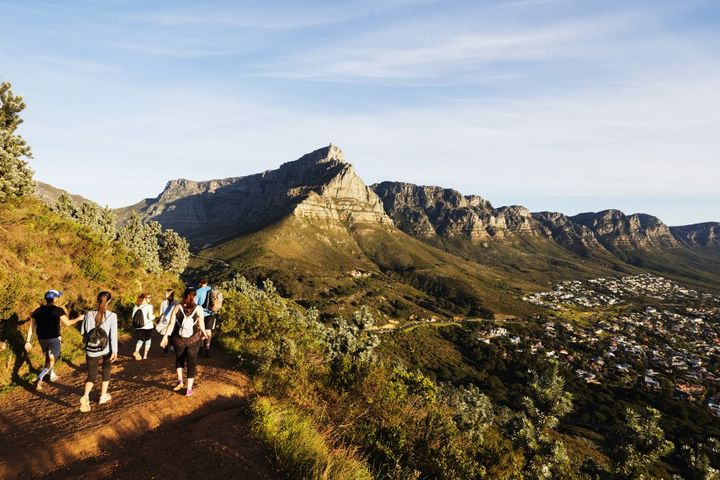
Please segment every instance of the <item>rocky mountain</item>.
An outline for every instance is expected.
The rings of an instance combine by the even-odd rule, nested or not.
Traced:
[[[35,196],[43,202],[43,203],[50,204],[54,203],[63,193],[70,195],[75,202],[79,204],[88,200],[79,195],[71,194],[64,190],[55,187],[49,184],[41,182],[35,182]]]
[[[369,223],[380,225],[393,225],[376,194],[363,183],[350,164],[345,162],[342,151],[336,146],[331,145],[303,156],[297,160],[283,164],[277,169],[253,175],[200,182],[183,179],[170,181],[163,192],[156,199],[148,199],[119,211],[121,222],[133,212],[139,213],[143,219],[157,221],[167,228],[171,228],[183,235],[196,247],[207,246],[264,228],[290,215],[326,223],[341,222],[350,224]]]
[[[532,235],[544,235],[545,231],[533,218],[526,208],[519,206],[503,207],[495,210],[490,202],[478,196],[464,196],[455,190],[438,187],[416,185],[398,182],[384,182],[371,186],[382,200],[384,209],[400,229],[420,238],[430,239],[438,237],[442,238],[463,237],[473,241],[482,241],[492,238],[501,238],[516,232],[526,233]]]
[[[720,223],[716,222],[707,222],[698,224],[676,227],[670,227],[671,234],[680,242],[691,247],[720,247]]]
[[[570,217],[571,221],[589,228],[600,242],[611,251],[622,251],[628,249],[644,249],[649,247],[662,248],[675,248],[680,246],[679,242],[672,234],[669,227],[656,217],[644,214],[626,215],[622,212],[617,210],[607,210],[597,213],[585,213]]]
[[[371,304],[390,317],[413,313],[449,315],[488,310],[516,313],[528,307],[519,302],[520,291],[544,287],[549,281],[644,271],[667,274],[700,286],[720,280],[720,251],[718,247],[718,223],[670,228],[653,216],[641,214],[627,215],[615,210],[569,216],[552,212],[531,213],[525,206],[496,207],[480,196],[467,196],[451,189],[397,182],[384,182],[368,187],[334,144],[260,174],[200,182],[183,179],[170,181],[159,196],[118,211],[121,220],[136,212],[145,220],[157,221],[187,237],[198,256],[192,265],[196,274],[210,273],[217,277],[242,273],[255,279],[270,277],[289,295],[325,310],[343,311],[354,305]]]

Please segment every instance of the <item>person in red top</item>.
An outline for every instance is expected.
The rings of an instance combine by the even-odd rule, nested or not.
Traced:
[[[36,309],[31,315],[31,325],[27,335],[25,348],[29,353],[32,349],[31,341],[33,332],[35,329],[41,349],[46,359],[45,366],[38,375],[36,389],[42,391],[44,378],[49,372],[51,381],[57,381],[57,376],[54,371],[54,364],[60,356],[61,344],[61,323],[69,327],[80,321],[83,317],[70,320],[67,315],[65,309],[55,304],[56,299],[63,294],[54,289],[46,292],[45,297],[46,304]]]

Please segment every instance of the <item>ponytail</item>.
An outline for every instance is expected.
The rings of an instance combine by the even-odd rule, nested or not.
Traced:
[[[184,291],[181,304],[182,304],[185,314],[186,315],[191,315],[197,306],[195,302],[196,290],[190,287]]]
[[[108,304],[112,298],[110,292],[103,291],[98,294],[97,299],[97,312],[95,317],[95,321],[96,327],[100,325],[104,322]]]
[[[146,293],[141,293],[138,297],[136,301],[136,306],[138,306],[142,305],[144,301],[148,298],[149,295]]]

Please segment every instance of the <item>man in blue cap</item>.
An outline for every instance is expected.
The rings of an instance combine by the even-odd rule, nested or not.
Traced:
[[[57,376],[54,371],[54,364],[60,356],[61,344],[61,323],[67,326],[71,326],[83,319],[82,315],[70,321],[65,310],[54,303],[63,293],[53,289],[47,291],[44,296],[46,304],[36,309],[31,315],[31,326],[28,331],[25,348],[29,353],[33,347],[31,342],[33,330],[35,330],[43,353],[46,359],[45,366],[38,375],[36,389],[42,390],[45,376],[50,373],[50,381],[57,381]]]

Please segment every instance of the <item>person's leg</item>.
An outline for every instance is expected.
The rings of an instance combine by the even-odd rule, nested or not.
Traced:
[[[112,365],[110,359],[111,354],[109,353],[103,357],[102,377],[101,394],[99,403],[105,403],[111,399],[110,395],[108,393],[109,384],[111,376],[111,367]]]
[[[209,330],[206,330],[207,339],[205,341],[204,355],[209,358],[210,356],[210,350],[212,338],[212,330],[208,329]]]
[[[89,412],[91,408],[90,407],[89,395],[97,378],[97,374],[99,358],[97,357],[91,357],[86,355],[87,373],[87,377],[84,389],[84,393],[80,400],[80,408],[81,412]]]
[[[135,332],[136,340],[137,338],[135,349],[133,353],[133,357],[138,361],[142,358],[139,352],[142,346],[143,342],[142,333],[140,330],[136,330]]]
[[[60,338],[56,338],[58,339],[53,339],[50,343],[49,349],[52,356],[51,360],[48,365],[50,377],[50,381],[57,381],[57,376],[54,371],[54,366],[56,362],[60,357],[61,349],[61,342]]]
[[[148,357],[148,352],[150,348],[152,341],[152,334],[153,330],[149,329],[148,329],[144,331],[144,350],[143,359],[147,359]]]
[[[188,379],[187,384],[187,390],[188,396],[192,394],[194,379],[196,375],[197,359],[200,347],[200,344],[195,346],[186,348],[187,367],[188,371],[187,375]]]
[[[178,390],[184,386],[183,377],[183,369],[186,358],[187,351],[185,347],[176,345],[175,344],[174,348],[176,359],[175,363],[178,381],[177,385],[174,390]]]

